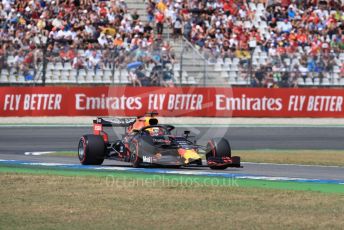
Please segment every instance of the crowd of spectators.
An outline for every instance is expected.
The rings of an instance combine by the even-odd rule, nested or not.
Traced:
[[[333,73],[333,68],[335,65],[335,60],[333,56],[302,56],[297,64],[291,65],[292,60],[287,59],[280,61],[273,60],[261,65],[256,67],[251,80],[251,85],[255,87],[298,87],[300,84],[300,78],[305,83],[307,78],[311,78],[312,80],[317,79],[320,84],[323,80],[325,78],[331,79],[330,78],[329,74]],[[247,70],[242,67],[241,71],[248,76]],[[343,70],[338,70],[338,74],[337,78],[343,77],[343,73],[339,76],[339,72]],[[288,63],[284,60],[289,60],[289,63]]]
[[[343,25],[344,15],[344,5],[340,0],[320,1],[315,0],[301,1],[293,0],[271,1],[275,4],[262,4],[263,8],[253,9],[250,6],[250,1],[220,0],[196,1],[198,0],[170,0],[165,2],[161,0],[157,3],[153,0],[149,0],[147,10],[150,22],[154,20],[154,11],[158,23],[162,13],[166,16],[166,20],[169,26],[173,28],[174,35],[179,35],[183,27],[183,35],[193,43],[204,49],[208,50],[215,56],[221,56],[223,57],[235,55],[235,51],[240,50],[247,50],[261,44],[268,52],[271,46],[276,49],[278,54],[282,55],[287,52],[294,52],[298,51],[298,47],[311,47],[309,53],[314,55],[320,52],[324,53],[333,51],[336,52],[344,49]]]
[[[252,79],[252,86],[267,85],[261,82],[271,82],[271,79],[282,79],[280,86],[292,86],[297,85],[295,79],[299,76],[305,77],[304,73],[317,73],[311,76],[317,76],[324,71],[332,71],[334,55],[344,51],[344,4],[339,0],[309,0],[305,1],[297,0],[263,1],[209,0],[205,1],[189,0],[175,0],[161,1],[148,0],[147,11],[149,15],[148,20],[153,21],[155,16],[164,13],[166,24],[173,29],[173,38],[182,35],[200,49],[209,60],[214,62],[220,58],[240,58],[240,68],[247,69],[252,60],[252,54],[256,47],[261,47],[263,52],[267,53],[270,57],[265,62],[251,67],[258,77]],[[272,70],[287,70],[294,73],[285,74],[277,73],[275,77],[261,69]],[[294,59],[296,54],[299,62],[294,62],[291,67],[289,62],[286,69],[283,59]],[[256,80],[261,78],[264,80]]]
[[[152,24],[142,22],[136,10],[129,10],[124,0],[112,0],[108,1],[86,0],[81,1],[75,0],[1,0],[0,5],[0,65],[0,69],[5,69],[9,67],[14,67],[16,71],[25,74],[30,70],[37,70],[43,62],[43,54],[50,63],[60,62],[69,64],[76,69],[85,69],[97,73],[97,70],[115,65],[124,64],[119,67],[125,67],[124,62],[128,53],[138,50],[150,51],[154,49],[157,53],[160,48],[162,56],[166,53],[163,46],[157,47],[156,44],[163,44],[160,40],[154,37]],[[153,63],[162,64],[147,58],[145,64]]]
[[[125,0],[111,0],[105,1],[93,0],[0,0],[0,69],[13,67],[19,72],[37,71],[44,55],[50,63],[60,62],[69,64],[75,69],[86,69],[96,74],[99,69],[116,67],[124,69],[132,62],[139,61],[144,64],[128,74],[129,80],[135,85],[166,84],[174,78],[161,73],[159,83],[151,77],[160,69],[166,72],[171,72],[168,63],[173,65],[176,61],[170,45],[164,41],[163,34],[167,26],[173,29],[172,38],[177,39],[183,36],[202,51],[209,60],[215,62],[219,59],[239,59],[239,72],[246,78],[250,77],[253,86],[277,86],[276,78],[279,82],[279,86],[297,86],[297,79],[311,77],[324,78],[324,71],[333,72],[335,66],[339,66],[338,76],[343,77],[343,60],[334,55],[344,51],[344,4],[339,0],[282,0],[278,1],[260,0],[146,0],[147,19],[143,20],[136,10],[129,10]],[[265,53],[269,56],[261,62],[260,53]],[[145,78],[136,77],[143,75],[133,72],[141,70]],[[254,52],[260,46],[258,54]],[[259,61],[255,62],[256,57]]]
[[[268,6],[265,15],[261,16],[268,22],[268,31],[271,36],[264,42],[263,46],[266,52],[272,57],[277,56],[283,60],[286,58],[297,60],[286,66],[288,73],[284,73],[285,79],[280,82],[281,86],[297,86],[300,77],[306,82],[307,77],[311,78],[314,83],[316,78],[321,83],[326,76],[325,73],[330,73],[337,72],[335,67],[342,65],[344,60],[339,58],[339,54],[344,51],[344,4],[340,1],[282,1],[281,4],[275,4]],[[339,77],[335,75],[331,77]]]

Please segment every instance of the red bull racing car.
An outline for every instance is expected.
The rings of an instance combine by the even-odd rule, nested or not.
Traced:
[[[156,166],[171,166],[175,167],[200,166],[208,166],[212,169],[225,169],[228,167],[241,167],[240,162],[240,157],[236,156],[231,156],[231,150],[229,142],[223,138],[216,138],[209,140],[205,146],[197,145],[191,139],[189,131],[184,131],[184,136],[179,136],[173,135],[171,131],[175,128],[171,125],[159,124],[158,120],[156,117],[157,113],[152,112],[138,118],[107,118],[99,117],[93,121],[93,134],[83,135],[80,139],[78,146],[78,156],[81,164],[86,165],[101,165],[105,159],[109,159],[127,162],[131,163],[133,167]],[[125,127],[125,132],[121,140],[110,141],[108,134],[104,131],[104,127]],[[202,161],[202,156],[204,156],[205,161]]]

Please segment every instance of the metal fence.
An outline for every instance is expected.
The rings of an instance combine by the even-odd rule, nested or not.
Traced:
[[[334,87],[344,86],[344,74],[343,70],[344,64],[344,52],[314,53],[309,47],[299,48],[298,52],[277,54],[272,52],[270,53],[262,47],[259,46],[248,50],[229,50],[226,52],[214,52],[209,49],[199,48],[196,55],[191,55],[195,58],[200,54],[206,60],[198,63],[207,63],[205,68],[198,70],[204,72],[204,79],[197,82],[200,84],[205,81],[204,85],[224,85],[254,87]]]
[[[24,50],[22,49],[17,50],[12,47],[8,47],[4,53],[0,54],[0,84],[5,85],[12,85],[25,84],[29,85],[74,84],[112,84],[152,86],[174,86],[187,83],[179,77],[179,67],[178,58],[162,41],[156,41],[150,46],[127,47],[103,49],[96,49],[91,45],[86,49],[79,49],[75,47],[55,42],[39,47],[32,47]]]
[[[179,71],[180,83],[188,82],[199,85],[204,86],[210,85],[210,82],[212,78],[210,70],[214,67],[209,63],[208,58],[201,52],[193,46],[190,42],[183,38],[180,44],[181,44],[179,58],[179,65],[176,70]]]
[[[91,44],[87,49],[81,49],[61,43],[48,43],[44,46],[30,47],[26,49],[19,49],[14,46],[9,46],[0,53],[0,85],[10,85],[27,84],[31,85],[72,84],[112,84],[154,86],[178,86],[182,85],[211,86],[271,87],[335,87],[344,86],[344,75],[343,71],[344,53],[336,52],[312,54],[308,46],[292,54],[271,55],[265,50],[259,47],[249,50],[230,50],[224,53],[215,53],[209,50],[199,48],[185,39],[179,39],[168,44],[162,41],[155,41],[151,46],[126,47],[122,48],[94,49]]]

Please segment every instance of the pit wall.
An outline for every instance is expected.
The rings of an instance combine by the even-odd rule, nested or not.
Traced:
[[[35,117],[46,116],[139,116],[148,111],[157,111],[160,116],[172,117],[285,117],[344,118],[344,111],[343,104],[344,90],[340,89],[291,89],[239,88],[211,88],[189,87],[168,88],[152,87],[122,87],[118,86],[106,87],[64,87],[0,87],[0,117],[6,117],[31,116]]]

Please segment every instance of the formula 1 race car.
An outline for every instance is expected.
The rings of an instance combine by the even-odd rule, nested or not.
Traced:
[[[127,162],[131,162],[133,167],[142,167],[151,165],[160,166],[171,166],[175,167],[188,166],[202,166],[202,155],[205,155],[206,165],[213,169],[225,169],[228,167],[241,167],[240,162],[240,157],[236,156],[231,156],[231,150],[229,142],[223,138],[216,138],[209,140],[206,146],[197,145],[191,140],[190,131],[184,131],[184,136],[176,136],[171,133],[175,126],[169,125],[159,124],[156,117],[157,113],[152,112],[136,118],[107,118],[99,117],[93,121],[93,134],[85,135],[81,137],[78,145],[78,156],[82,165],[101,165],[105,159],[110,159]],[[108,134],[104,131],[104,127],[125,127],[125,132],[121,140],[110,141]]]

